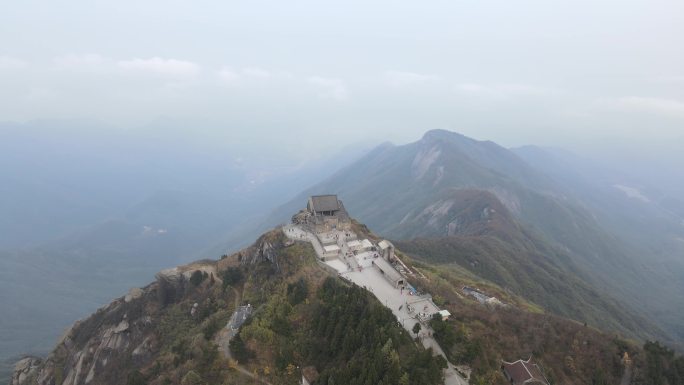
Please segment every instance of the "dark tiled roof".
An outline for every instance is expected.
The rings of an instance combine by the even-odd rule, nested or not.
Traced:
[[[503,362],[503,369],[513,381],[513,384],[529,384],[527,385],[538,384],[547,385],[548,383],[546,380],[537,364],[534,364],[529,358],[527,361],[519,360],[513,363]]]
[[[530,379],[531,379],[531,375],[528,372],[521,360],[511,363],[504,362],[503,367],[504,365],[504,370],[513,381],[514,384],[521,384]]]
[[[527,382],[530,383],[536,383],[545,384],[547,383],[538,365],[534,364],[526,364],[526,367],[531,374],[534,381]]]
[[[318,212],[329,211],[336,211],[340,210],[340,207],[338,199],[336,195],[322,195],[318,196],[311,196],[314,211]]]

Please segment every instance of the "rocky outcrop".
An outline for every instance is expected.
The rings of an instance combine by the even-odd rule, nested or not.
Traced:
[[[419,211],[411,212],[404,217],[396,228],[400,231],[404,231],[421,236],[428,236],[436,234],[451,236],[478,236],[488,234],[497,229],[501,229],[510,225],[510,217],[509,212],[497,196],[489,191],[469,188],[445,190],[442,198],[426,206]]]
[[[267,262],[272,264],[279,268],[278,263],[277,246],[273,240],[266,239],[266,237],[263,237],[258,240],[256,244],[247,251],[247,255],[243,257],[241,263],[244,265],[255,265],[263,262]]]
[[[10,385],[14,385],[29,384],[35,380],[37,376],[42,361],[40,358],[32,357],[26,357],[19,361],[15,364],[14,373],[11,380]]]
[[[164,270],[156,274],[154,282],[146,287],[132,289],[124,296],[99,309],[86,319],[75,322],[63,335],[52,352],[44,359],[28,357],[17,362],[10,385],[124,385],[128,383],[128,377],[150,369],[162,353],[169,351],[163,349],[167,336],[159,332],[169,328],[161,320],[174,311],[172,306],[186,302],[195,304],[193,309],[197,311],[198,304],[201,312],[205,303],[215,307],[216,301],[202,302],[220,280],[217,261],[199,261],[191,264]],[[273,264],[278,269],[278,251],[282,246],[282,240],[276,236],[280,232],[273,232],[263,236],[252,246],[235,255],[234,264],[256,265],[262,262]],[[239,260],[238,254],[245,257]],[[199,271],[201,279],[197,281]]]
[[[157,294],[157,301],[161,306],[165,306],[176,301],[182,294],[185,289],[185,279],[178,268],[173,268],[164,270],[156,274]]]
[[[124,297],[124,301],[127,303],[139,298],[144,294],[143,290],[139,288],[134,288],[130,289],[128,294]]]
[[[37,384],[44,385],[59,383],[66,385],[89,384],[102,383],[94,379],[105,377],[116,372],[123,357],[127,356],[152,334],[151,317],[144,314],[144,295],[154,291],[155,287],[149,287],[137,299],[129,298],[128,302],[123,298],[115,301],[86,320],[78,322],[68,331],[60,343],[43,364],[34,365],[34,382],[28,382],[29,374],[24,379],[18,378],[12,385]],[[21,371],[15,371],[15,377],[19,376]]]
[[[427,148],[423,148],[415,157],[411,165],[411,175],[414,180],[418,180],[422,179],[430,168],[438,159],[441,154],[441,150],[439,146],[435,145]]]
[[[183,275],[183,270],[176,268],[158,273],[156,282],[144,288],[131,289],[128,294],[99,309],[87,319],[78,321],[63,335],[56,347],[45,360],[28,356],[16,364],[11,385],[76,385],[120,383],[116,378],[120,377],[124,368],[130,365],[143,366],[153,358],[158,346],[153,326],[158,320],[159,310],[165,305],[159,301],[158,293],[161,287],[180,295],[186,280]]]

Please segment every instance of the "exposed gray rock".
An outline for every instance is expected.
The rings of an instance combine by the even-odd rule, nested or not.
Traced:
[[[10,383],[12,385],[17,385],[26,384],[30,383],[30,380],[36,378],[39,368],[42,363],[41,359],[34,357],[26,357],[16,363],[14,370],[14,374]]]
[[[414,180],[418,180],[422,179],[430,168],[438,159],[441,154],[441,150],[437,144],[428,148],[423,148],[415,157],[412,163],[411,168],[411,175]]]
[[[158,279],[156,280],[164,280],[168,282],[176,282],[180,280],[181,280],[182,276],[180,269],[177,267],[174,268],[166,269],[159,272],[154,276]]]
[[[155,328],[164,307],[184,295],[188,281],[187,275],[199,270],[217,276],[216,267],[212,264],[198,262],[193,264],[159,272],[156,277],[157,281],[141,289],[131,289],[128,294],[99,309],[88,318],[75,322],[71,328],[64,333],[54,350],[43,360],[31,357],[19,361],[16,365],[10,385],[81,385],[120,384],[125,383],[125,374],[122,369],[132,366],[141,368],[150,363],[154,356],[159,353],[159,342],[156,337]],[[270,244],[266,244],[256,250],[259,257],[275,261],[275,252]],[[160,304],[156,298],[163,298]]]
[[[143,294],[143,290],[139,288],[131,288],[126,296],[124,297],[124,301],[127,303],[132,301],[132,300],[140,298]]]
[[[267,241],[262,241],[252,254],[247,258],[243,258],[242,264],[248,264],[252,265],[257,264],[261,262],[267,261],[273,264],[277,265],[277,253],[275,249],[271,243]]]
[[[126,320],[122,320],[113,330],[113,333],[121,333],[127,331],[129,328],[129,324]]]

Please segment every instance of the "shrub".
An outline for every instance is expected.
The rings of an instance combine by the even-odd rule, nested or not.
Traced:
[[[127,385],[146,385],[147,383],[146,379],[145,378],[140,372],[136,370],[128,374],[127,379]]]
[[[203,381],[201,377],[195,372],[191,370],[185,375],[181,381],[181,385],[203,385]]]
[[[243,277],[242,271],[238,268],[230,267],[222,273],[223,289],[225,290],[228,286],[232,286],[242,281]]]
[[[230,342],[230,350],[233,356],[238,362],[240,364],[244,364],[248,362],[252,358],[255,356],[253,352],[247,348],[239,333],[238,333]]]
[[[292,306],[299,304],[304,301],[308,294],[308,287],[307,282],[300,278],[296,283],[288,284],[287,291],[288,300]]]
[[[201,270],[197,270],[192,273],[192,274],[190,278],[190,281],[193,286],[198,286],[205,278],[205,276]]]

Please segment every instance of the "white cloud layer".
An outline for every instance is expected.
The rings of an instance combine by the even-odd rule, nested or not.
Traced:
[[[240,80],[240,74],[234,70],[230,67],[225,66],[218,71],[218,77],[221,83],[225,85],[232,85]]]
[[[490,99],[507,99],[515,97],[544,95],[552,93],[551,89],[536,86],[527,84],[488,84],[466,83],[456,85],[456,89],[460,92],[474,96]]]
[[[517,2],[503,0],[459,2],[445,1],[422,7],[396,1],[352,2],[274,2],[265,8],[262,2],[198,2],[158,0],[101,2],[56,0],[45,2],[29,0],[4,2],[0,40],[0,122],[58,118],[92,118],[135,128],[161,117],[170,119],[212,119],[224,127],[248,126],[279,133],[284,125],[355,130],[346,140],[406,140],[431,127],[451,128],[481,138],[502,139],[508,145],[527,143],[551,144],[557,137],[582,143],[581,137],[593,138],[597,130],[617,132],[628,126],[635,136],[652,137],[652,131],[681,134],[684,71],[684,24],[672,15],[684,15],[684,0],[666,0],[657,7],[652,0],[615,1]]]
[[[288,80],[294,79],[294,77],[290,72],[278,70],[271,70],[258,67],[246,67],[239,69],[235,69],[230,66],[223,66],[217,73],[219,81],[224,85],[232,86],[238,83],[246,84],[250,81],[265,82],[270,82]]]
[[[198,64],[188,61],[173,59],[166,59],[158,57],[153,57],[148,59],[143,59],[137,58],[129,60],[122,60],[117,62],[118,67],[127,71],[138,71],[158,74],[166,76],[185,77],[190,77],[195,76],[200,73],[201,68]]]
[[[58,56],[53,59],[53,63],[59,68],[64,69],[74,69],[95,68],[103,66],[108,60],[99,54],[89,53],[84,54],[70,54]]]
[[[431,75],[412,72],[400,71],[396,71],[393,70],[385,72],[384,77],[385,82],[390,86],[395,87],[399,87],[419,85],[425,84],[435,80],[439,79],[437,76]]]
[[[15,70],[24,68],[28,65],[26,62],[20,59],[8,56],[4,56],[0,55],[0,70]]]
[[[684,102],[679,100],[662,98],[629,96],[616,99],[610,103],[621,109],[633,111],[653,113],[655,114],[679,117],[684,117]]]
[[[306,80],[311,84],[319,88],[320,92],[319,94],[322,98],[338,100],[344,100],[348,99],[348,93],[346,85],[342,79],[317,76],[311,76]]]
[[[269,71],[261,68],[255,67],[249,67],[244,69],[243,70],[243,74],[246,76],[254,78],[266,80],[272,77],[272,73]]]

